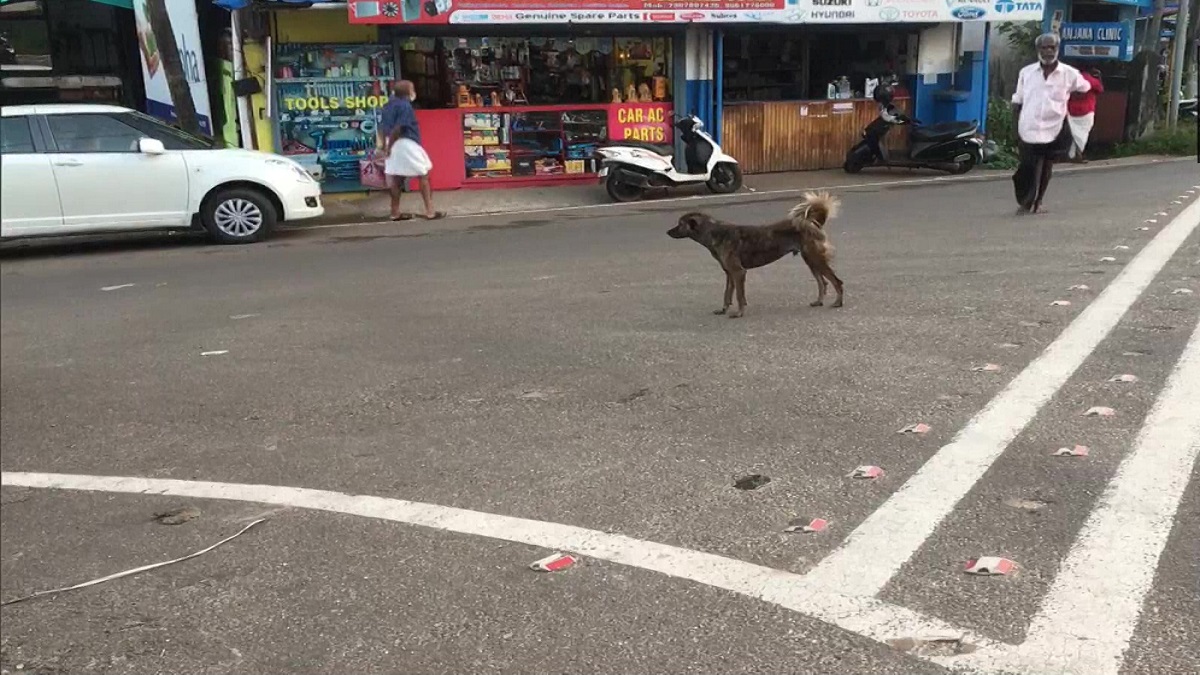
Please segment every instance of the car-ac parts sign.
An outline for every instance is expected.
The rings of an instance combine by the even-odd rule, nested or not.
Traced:
[[[202,49],[194,0],[134,0],[134,8],[140,54],[147,101],[147,112],[157,117],[171,121],[176,121],[175,111],[159,47],[159,37],[155,35],[147,18],[147,2],[161,2],[165,5],[175,37],[184,75],[187,80],[201,129],[208,135],[213,135],[212,117],[207,87]]]

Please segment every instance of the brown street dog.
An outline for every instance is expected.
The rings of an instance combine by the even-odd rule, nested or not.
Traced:
[[[745,284],[746,270],[765,266],[789,254],[800,255],[808,266],[818,284],[818,298],[810,305],[816,307],[824,304],[828,284],[832,283],[837,295],[832,307],[841,307],[843,303],[843,283],[830,267],[833,249],[823,228],[828,220],[836,216],[841,201],[827,192],[805,194],[804,200],[790,211],[788,219],[771,224],[751,226],[730,224],[699,212],[685,214],[667,234],[674,239],[689,238],[704,246],[721,265],[726,275],[723,307],[714,314],[728,314],[729,318],[740,318],[746,309]],[[735,291],[738,304],[737,311],[730,311]]]

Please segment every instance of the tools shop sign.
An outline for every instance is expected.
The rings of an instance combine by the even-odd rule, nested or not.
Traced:
[[[630,104],[613,104],[609,110],[608,123],[610,139],[615,141],[630,140],[658,144],[673,144],[672,114],[673,108],[670,104],[638,103]]]
[[[1104,23],[1063,23],[1061,27],[1062,50],[1065,57],[1086,60],[1118,60],[1127,62],[1133,59],[1132,25],[1126,22],[1106,22]]]

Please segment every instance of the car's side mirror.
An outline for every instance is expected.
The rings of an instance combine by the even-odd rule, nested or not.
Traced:
[[[148,138],[140,138],[138,141],[138,151],[143,154],[154,155],[164,154],[166,150],[163,142],[156,139]]]

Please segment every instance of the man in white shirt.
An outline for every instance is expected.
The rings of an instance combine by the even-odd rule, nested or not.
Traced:
[[[1016,198],[1019,204],[1018,215],[1039,212],[1052,172],[1053,162],[1065,153],[1071,141],[1069,130],[1065,124],[1068,112],[1068,102],[1072,93],[1083,93],[1090,90],[1090,86],[1077,69],[1060,62],[1058,58],[1060,41],[1057,34],[1047,32],[1034,40],[1039,62],[1027,66],[1020,71],[1016,91],[1012,97],[1019,141],[1019,164],[1013,178]]]

